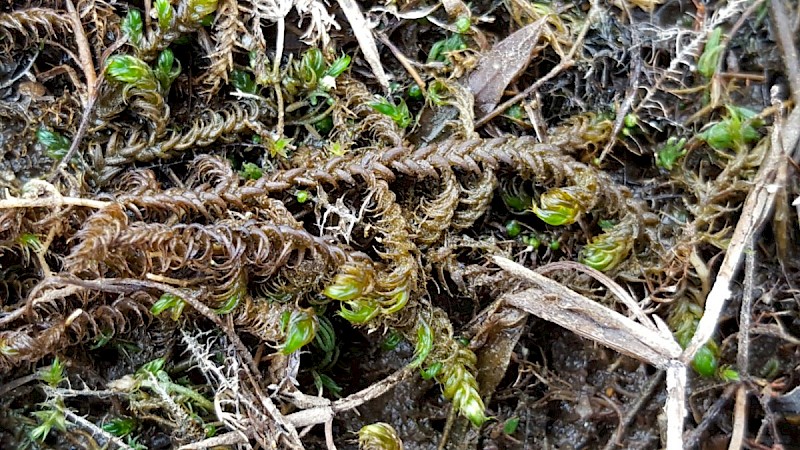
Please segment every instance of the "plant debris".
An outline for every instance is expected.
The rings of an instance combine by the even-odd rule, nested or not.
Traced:
[[[612,0],[397,3],[219,0],[86,1],[12,0],[0,8],[0,317],[0,448],[347,448],[378,449],[486,448],[687,448],[701,443],[771,448],[797,442],[798,343],[798,169],[800,125],[796,31],[800,9],[780,0],[731,0],[724,2]]]

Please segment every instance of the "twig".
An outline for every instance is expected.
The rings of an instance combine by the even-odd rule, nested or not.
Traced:
[[[299,392],[292,394],[294,403],[302,407],[309,406],[304,410],[288,415],[286,419],[298,428],[327,422],[333,418],[336,413],[346,411],[357,407],[386,393],[413,373],[409,367],[405,367],[386,378],[360,391],[345,398],[332,402],[328,399],[305,395]]]
[[[574,57],[577,52],[590,28],[600,13],[599,0],[593,0],[592,5],[585,23],[568,54],[554,67],[549,72],[518,94],[499,105],[491,112],[487,114],[475,123],[475,129],[479,128],[502,113],[517,102],[525,98],[532,92],[537,89],[546,82],[558,75],[563,71],[572,67],[575,63]]]
[[[633,52],[635,56],[634,66],[631,72],[629,85],[624,100],[618,109],[610,137],[599,157],[601,163],[616,144],[618,136],[625,122],[625,117],[629,114],[639,90],[639,80],[642,70],[643,63],[638,51]]]
[[[773,24],[772,31],[777,33],[777,42],[782,54],[783,60],[785,66],[793,100],[796,108],[800,107],[800,61],[797,49],[794,43],[794,36],[791,31],[792,30],[788,14],[781,0],[769,0],[769,12],[771,20]]]
[[[78,49],[81,67],[84,73],[86,80],[87,96],[83,103],[85,108],[87,108],[91,100],[96,97],[95,91],[97,90],[96,79],[96,73],[92,57],[91,49],[82,24],[80,16],[76,10],[72,0],[67,0],[66,4],[74,34],[74,38]]]
[[[100,209],[110,206],[112,202],[101,201],[75,197],[50,197],[48,198],[38,198],[34,199],[18,198],[12,198],[0,200],[0,209],[25,208],[45,207],[52,208],[63,206],[79,206]]]
[[[746,431],[747,419],[747,389],[746,384],[742,383],[738,386],[734,411],[734,420],[730,443],[728,449],[731,450],[738,450],[743,448],[743,443]]]
[[[572,261],[559,261],[547,264],[535,270],[536,272],[545,275],[553,271],[560,270],[573,270],[585,273],[595,279],[602,284],[619,300],[624,304],[639,321],[643,325],[656,331],[657,328],[646,314],[639,304],[619,284],[601,272],[585,265]]]
[[[755,266],[754,245],[754,241],[751,240],[747,246],[745,261],[745,275],[740,313],[739,318],[739,325],[737,357],[737,364],[740,374],[745,375],[749,375],[749,361],[750,331],[752,320],[753,287]]]
[[[149,281],[133,279],[119,279],[111,278],[91,280],[85,280],[69,277],[57,277],[62,283],[76,285],[99,291],[125,293],[144,288],[157,290],[168,293],[180,298],[216,325],[223,331],[245,363],[243,367],[261,404],[267,412],[269,417],[274,420],[277,425],[288,434],[291,441],[290,446],[294,448],[302,448],[296,429],[277,408],[269,397],[262,393],[259,385],[260,373],[251,355],[244,344],[235,332],[233,327],[227,324],[210,308],[198,300],[199,292],[189,292],[175,288],[166,284]]]
[[[735,384],[730,384],[723,392],[721,396],[717,400],[707,411],[701,423],[693,430],[686,440],[685,445],[687,449],[691,449],[695,448],[699,445],[701,436],[705,433],[706,430],[727,405],[731,398],[737,387]]]
[[[247,440],[239,431],[232,431],[224,434],[181,446],[178,450],[198,450],[223,446],[234,446],[238,444],[243,444],[247,442]]]
[[[73,136],[70,147],[65,155],[52,169],[48,177],[48,181],[52,183],[59,175],[61,171],[76,154],[83,138],[88,129],[91,116],[98,98],[99,89],[105,78],[105,72],[95,79],[94,74],[92,77],[93,82],[90,91],[92,94],[85,105],[78,129]],[[101,67],[110,55],[122,46],[127,43],[127,38],[122,38],[117,41],[106,49],[101,56]]]
[[[71,422],[81,428],[88,430],[94,438],[100,437],[101,444],[109,442],[124,450],[135,450],[126,444],[119,438],[107,432],[93,423],[71,411],[69,408],[64,408],[63,412],[67,421]]]
[[[367,62],[380,85],[388,92],[389,90],[389,80],[383,68],[372,31],[358,5],[354,0],[338,0],[339,5],[343,11],[350,25]]]
[[[683,450],[683,423],[686,415],[685,400],[687,381],[687,365],[677,358],[681,355],[680,347],[673,337],[663,335],[579,294],[556,282],[505,258],[494,256],[494,262],[511,274],[533,283],[536,287],[502,297],[507,304],[559,325],[579,335],[597,342],[641,361],[666,369],[667,385],[667,399],[665,407],[667,418],[667,450]]]
[[[748,379],[749,373],[749,361],[750,331],[752,320],[753,286],[755,266],[754,241],[750,240],[745,253],[745,275],[739,321],[737,364],[740,376]],[[746,383],[740,383],[737,391],[734,412],[734,421],[729,450],[737,450],[743,448],[743,441],[746,433],[747,415],[747,387]]]
[[[737,274],[746,245],[760,233],[762,228],[771,215],[776,197],[781,187],[785,185],[785,180],[776,180],[780,165],[785,163],[786,149],[793,149],[797,143],[798,136],[794,134],[785,138],[781,131],[785,124],[800,124],[800,108],[795,108],[791,115],[784,121],[776,120],[771,137],[772,144],[756,176],[753,188],[745,201],[741,214],[715,281],[706,301],[704,314],[699,323],[695,334],[681,357],[682,361],[688,364],[694,357],[697,352],[711,337],[716,329],[719,317],[726,302],[732,293],[730,286]]]
[[[640,410],[647,404],[651,397],[664,380],[665,371],[660,369],[652,378],[645,388],[641,393],[636,401],[627,412],[617,428],[608,441],[603,450],[613,450],[619,446],[618,442],[623,436],[627,428],[638,415]]]
[[[21,386],[22,386],[28,383],[39,379],[39,373],[33,373],[28,375],[12,380],[0,386],[0,397],[2,397]]]
[[[420,76],[409,60],[383,33],[377,33],[378,37],[383,44],[387,46],[401,64],[406,70],[418,86],[423,94],[427,95],[425,83]]]
[[[511,274],[534,283],[536,287],[517,293],[504,296],[504,300],[507,304],[562,326],[584,337],[614,349],[626,355],[661,368],[673,366],[672,360],[680,356],[681,352],[680,347],[674,339],[670,340],[657,331],[646,327],[617,312],[587,298],[553,280],[502,257],[493,257],[494,262]]]

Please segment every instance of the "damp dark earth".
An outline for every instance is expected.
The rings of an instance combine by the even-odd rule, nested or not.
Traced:
[[[7,0],[0,5],[0,449],[610,449],[800,449],[800,68],[800,8],[796,0],[509,0],[465,2],[461,0]]]

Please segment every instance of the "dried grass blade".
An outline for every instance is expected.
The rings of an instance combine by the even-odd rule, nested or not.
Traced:
[[[660,368],[668,368],[671,364],[671,360],[681,355],[681,349],[677,342],[668,340],[659,333],[644,326],[604,306],[599,304],[552,280],[507,259],[500,257],[493,257],[494,261],[501,267],[512,274],[534,283],[537,287],[518,293],[505,296],[506,303],[566,328],[575,333],[616,350],[622,353]]]
[[[361,10],[354,0],[337,0],[351,26],[360,47],[376,78],[383,88],[388,92],[389,88],[389,80],[382,66],[380,57],[374,37]]]

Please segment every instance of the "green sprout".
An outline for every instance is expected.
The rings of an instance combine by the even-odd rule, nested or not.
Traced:
[[[582,249],[579,258],[580,262],[601,272],[610,270],[626,259],[633,247],[634,240],[632,227],[626,223],[622,223],[612,227],[603,233],[593,238],[591,242]]]
[[[469,14],[460,15],[456,20],[455,25],[458,33],[465,34],[470,30],[471,26],[471,20]]]
[[[135,419],[125,417],[127,418],[116,418],[102,425],[103,430],[118,437],[124,437],[132,433],[136,428],[137,424]]]
[[[38,442],[43,442],[47,437],[53,428],[62,432],[66,432],[66,420],[64,414],[64,405],[62,399],[59,397],[54,400],[42,404],[43,410],[32,412],[37,419],[39,425],[30,431],[29,435],[32,440]]]
[[[506,206],[511,209],[518,212],[526,211],[533,201],[531,197],[524,193],[517,193],[516,195],[506,192],[502,192],[502,198]]]
[[[503,115],[515,121],[519,122],[524,120],[526,115],[524,110],[520,104],[514,104],[507,109]]]
[[[70,140],[59,133],[54,131],[51,131],[43,127],[42,127],[37,130],[36,134],[38,142],[46,147],[46,152],[47,156],[55,160],[61,160],[67,153],[71,144]]]
[[[441,371],[443,367],[443,362],[437,362],[432,364],[426,368],[421,370],[421,377],[425,380],[429,380],[437,376]]]
[[[231,74],[231,84],[238,90],[245,93],[252,94],[256,94],[258,90],[258,87],[250,73],[240,70],[234,70]]]
[[[692,366],[699,375],[706,377],[711,377],[715,375],[718,367],[718,359],[712,348],[707,345],[705,345],[699,349],[692,362]]]
[[[288,158],[288,151],[292,148],[291,144],[293,140],[293,138],[282,137],[276,140],[270,140],[268,148],[269,155],[273,158],[281,157],[282,158]]]
[[[741,377],[738,371],[729,366],[725,365],[718,370],[718,376],[722,381],[727,382],[736,382],[741,381]]]
[[[162,390],[171,395],[175,395],[175,399],[182,403],[189,401],[194,407],[198,407],[205,411],[214,411],[214,404],[202,395],[190,387],[174,382],[170,377],[168,373],[164,370],[166,363],[165,358],[157,358],[142,365],[133,376],[125,376],[130,382],[126,383],[128,391],[133,392],[143,388],[154,390]]]
[[[174,59],[173,51],[166,49],[159,54],[154,74],[159,84],[160,92],[167,93],[173,82],[179,75],[181,71],[181,67],[180,62]]]
[[[263,176],[263,172],[261,168],[257,165],[249,162],[242,163],[242,170],[238,173],[246,180],[255,180],[259,179]]]
[[[153,71],[148,64],[136,57],[131,55],[114,55],[108,58],[105,71],[107,77],[111,80],[125,84],[127,89],[134,87],[144,90],[156,90],[158,87],[158,82]]]
[[[389,100],[379,96],[376,102],[369,102],[369,106],[378,112],[389,117],[401,128],[406,128],[410,125],[412,120],[408,107],[402,98],[397,106]]]
[[[682,138],[679,140],[675,137],[670,137],[662,149],[656,153],[656,165],[668,171],[671,171],[679,159],[683,157],[686,153],[684,146],[686,142],[686,138]]]
[[[373,424],[367,425],[361,428],[358,433],[359,439],[359,450],[403,450],[403,444],[394,428],[388,424],[379,422]]]
[[[462,35],[460,34],[455,34],[450,37],[436,42],[432,46],[427,59],[427,63],[438,62],[447,62],[446,55],[451,52],[467,49],[467,45]]]
[[[717,27],[711,33],[705,45],[704,51],[698,60],[697,67],[697,71],[706,78],[711,78],[715,73],[719,63],[724,48],[721,44],[722,33],[722,29]]]
[[[329,319],[323,316],[318,316],[318,328],[314,340],[316,345],[322,350],[327,353],[335,351],[336,341],[335,332],[332,324]]]
[[[535,215],[547,224],[555,226],[569,225],[576,222],[580,214],[582,209],[576,194],[577,189],[573,187],[565,188],[553,188],[541,195],[540,199],[541,207],[533,203],[531,209]]]
[[[136,9],[130,9],[124,19],[121,25],[122,32],[128,39],[134,47],[138,48],[141,46],[143,39],[143,23],[140,11]]]
[[[333,156],[343,156],[347,151],[347,146],[337,141],[335,141],[330,143],[326,146],[326,150]]]
[[[316,315],[312,309],[300,309],[302,310],[285,311],[282,317],[282,330],[286,336],[285,341],[281,347],[281,353],[287,355],[293,353],[313,340],[318,326]]]
[[[366,298],[350,301],[344,303],[339,311],[339,315],[353,324],[364,324],[368,322],[378,315],[381,311],[380,305],[376,302]]]
[[[454,407],[461,415],[465,417],[476,427],[480,427],[488,419],[485,414],[485,407],[478,391],[478,384],[472,372],[475,366],[477,359],[474,353],[466,347],[459,345],[455,354],[443,362],[443,366],[436,379],[443,387],[443,397],[452,402]]]
[[[348,55],[342,55],[335,60],[327,69],[325,72],[323,79],[326,77],[336,78],[346,71],[349,67],[351,63],[351,57]]]
[[[41,368],[37,373],[38,379],[46,383],[51,387],[55,388],[65,379],[63,371],[63,364],[56,356],[50,366]]]
[[[303,204],[305,203],[312,198],[312,196],[310,192],[306,190],[299,190],[295,193],[295,197],[298,203]]]
[[[39,238],[35,234],[29,233],[23,233],[19,235],[18,241],[26,255],[29,254],[26,252],[32,251],[38,253],[42,252],[44,248]]]
[[[154,6],[158,22],[159,29],[163,31],[169,29],[174,15],[174,11],[171,5],[169,0],[155,0]]]
[[[419,85],[415,84],[412,84],[408,89],[408,94],[409,98],[414,99],[419,99],[423,97],[423,92]]]
[[[537,250],[541,245],[541,241],[537,236],[533,235],[524,235],[522,238],[522,242],[526,245],[530,247],[534,250]]]
[[[686,348],[689,345],[698,325],[699,321],[703,314],[703,310],[700,306],[688,301],[681,301],[675,306],[670,315],[669,324],[673,330],[677,341],[682,348]],[[717,375],[719,364],[719,349],[715,341],[711,339],[702,347],[697,352],[692,362],[692,366],[697,373],[704,377],[712,377]]]
[[[604,231],[608,231],[612,229],[615,225],[615,221],[608,219],[602,219],[598,221],[598,226]]]
[[[166,360],[163,358],[157,358],[144,364],[137,370],[136,374],[141,377],[145,376],[149,373],[155,375],[162,371],[166,364]]]
[[[638,117],[635,113],[630,113],[625,115],[623,121],[625,128],[629,128],[630,129],[635,128],[638,124]]]
[[[731,149],[737,151],[744,149],[747,145],[758,141],[761,137],[756,127],[763,125],[763,121],[757,117],[757,113],[746,108],[727,105],[726,107],[728,114],[723,120],[714,124],[698,135],[698,137],[707,143],[713,148],[717,150]]]
[[[366,287],[367,280],[363,277],[360,277],[356,274],[348,273],[341,273],[336,275],[332,283],[324,289],[323,294],[332,299],[342,301],[349,301],[354,300],[362,295],[363,291]]]
[[[428,91],[428,98],[433,104],[437,106],[441,106],[445,105],[446,101],[450,91],[446,84],[438,80],[436,80],[430,84]]]
[[[508,419],[504,422],[503,429],[504,434],[511,435],[515,433],[518,427],[520,421],[519,417],[513,417]]]
[[[417,330],[417,341],[415,347],[414,358],[409,365],[413,368],[419,367],[429,357],[434,345],[434,335],[432,330],[429,325],[424,319],[420,318],[418,321]]]
[[[334,396],[338,398],[341,397],[342,387],[337,384],[333,379],[326,375],[315,370],[311,371],[315,386],[319,392],[321,392],[326,389]]]
[[[239,304],[241,300],[243,294],[240,292],[234,292],[227,298],[219,308],[215,309],[215,312],[220,315],[228,314],[235,310]]]
[[[383,340],[381,343],[381,349],[385,351],[391,351],[397,348],[398,345],[403,341],[403,337],[399,332],[392,330]]]
[[[172,294],[164,293],[153,305],[150,310],[153,315],[158,315],[166,311],[170,310],[170,316],[173,321],[177,321],[180,317],[182,312],[184,309],[186,304],[183,299]]]
[[[509,237],[513,238],[519,235],[522,231],[522,227],[520,223],[516,220],[511,220],[505,223],[505,228],[506,232]]]
[[[127,436],[126,439],[126,444],[134,450],[148,450],[148,448],[144,445],[138,442],[139,437]]]
[[[216,10],[218,5],[218,0],[188,0],[189,19],[195,23],[200,23]]]

